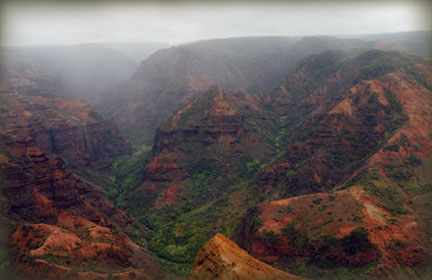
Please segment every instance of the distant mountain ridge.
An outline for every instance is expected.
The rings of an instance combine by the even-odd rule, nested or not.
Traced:
[[[262,93],[269,89],[281,79],[295,64],[298,60],[312,54],[319,53],[334,49],[345,49],[358,48],[369,49],[374,47],[374,43],[367,42],[354,39],[341,39],[323,36],[319,37],[294,38],[286,37],[262,37],[206,40],[170,48],[158,51],[141,63],[140,67],[134,73],[131,79],[113,91],[112,99],[108,99],[104,109],[105,114],[111,117],[132,133],[141,133],[139,137],[150,140],[154,129],[163,121],[176,110],[198,97],[211,86],[216,84],[229,90],[241,90],[252,93]]]
[[[112,118],[121,125],[128,134],[138,142],[142,141],[151,142],[153,132],[159,124],[168,118],[171,114],[199,96],[211,86],[217,85],[230,90],[242,90],[246,92],[258,94],[263,93],[279,82],[288,71],[301,59],[310,55],[323,53],[330,50],[369,49],[375,49],[403,51],[423,55],[428,55],[423,50],[427,50],[430,45],[428,40],[423,38],[421,33],[405,33],[401,35],[381,34],[385,40],[388,35],[391,39],[380,41],[381,36],[369,37],[340,38],[329,36],[291,37],[250,37],[206,40],[188,43],[157,51],[142,63],[129,80],[115,89],[107,97],[106,102],[98,108],[106,116]],[[401,37],[414,38],[409,45],[406,40]]]
[[[348,38],[356,38],[364,40],[373,41],[384,42],[400,46],[400,51],[404,51],[408,53],[417,55],[425,57],[432,57],[432,52],[431,48],[432,42],[432,31],[412,31],[408,32],[403,32],[389,33],[377,34],[357,35],[345,36]]]

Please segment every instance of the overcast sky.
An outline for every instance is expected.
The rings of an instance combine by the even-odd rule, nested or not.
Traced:
[[[340,2],[308,2],[304,4],[275,2],[263,4],[248,2],[239,2],[232,4],[225,2],[215,2],[207,4],[190,3],[174,4],[159,4],[147,2],[143,4],[128,2],[121,3],[77,5],[70,2],[66,4],[44,4],[36,0],[34,4],[17,2],[1,3],[1,42],[8,45],[59,44],[73,44],[89,42],[122,42],[155,41],[176,44],[203,39],[245,36],[288,36],[380,33],[431,29],[430,7],[417,1],[387,1],[349,2],[344,4]]]

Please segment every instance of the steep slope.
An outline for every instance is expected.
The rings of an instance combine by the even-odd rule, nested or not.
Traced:
[[[427,61],[397,53],[372,51],[355,57],[329,73],[324,83],[301,82],[296,86],[300,76],[307,82],[311,74],[321,73],[323,68],[320,62],[323,57],[312,57],[299,64],[301,71],[288,78],[282,85],[265,97],[269,104],[278,105],[281,115],[289,116],[290,107],[304,119],[292,133],[285,135],[288,144],[278,157],[277,163],[268,167],[259,177],[257,183],[264,192],[272,193],[273,198],[287,197],[307,193],[313,194],[269,202],[249,211],[239,229],[236,240],[254,256],[279,267],[285,267],[312,277],[325,277],[325,273],[307,274],[307,267],[334,273],[335,269],[342,267],[351,267],[358,274],[365,273],[370,276],[411,277],[427,277],[431,272],[417,272],[426,269],[431,255],[429,231],[431,213],[425,199],[430,198],[430,171],[432,156],[430,152],[432,128],[430,124],[432,100],[431,89],[431,63]],[[319,100],[322,95],[329,97],[329,90],[333,97],[328,104]],[[304,97],[299,99],[292,98],[294,93]],[[344,75],[341,70],[349,75],[342,84]],[[321,193],[322,190],[334,190],[330,193]],[[331,88],[335,82],[339,91]],[[349,72],[345,67],[346,63],[351,66]],[[290,124],[291,116],[284,120]],[[299,120],[296,115],[293,123]]]
[[[425,225],[431,215],[425,205],[430,179],[427,171],[430,166],[429,138],[430,126],[425,124],[430,117],[430,61],[401,53],[372,50],[368,51],[335,51],[309,57],[301,61],[280,84],[261,97],[218,89],[208,92],[176,113],[158,129],[152,158],[143,171],[143,184],[123,200],[124,205],[154,231],[149,234],[149,249],[157,254],[161,262],[177,273],[186,274],[198,249],[211,236],[219,232],[236,237],[236,241],[253,256],[281,267],[306,273],[308,267],[324,273],[312,274],[313,278],[325,278],[339,269],[353,277],[358,273],[374,271],[375,275],[398,269],[402,266],[424,268],[429,256]],[[393,141],[425,153],[405,154],[396,163],[378,154],[382,152],[396,151]],[[282,236],[286,227],[287,234],[299,235],[299,250]],[[261,203],[271,200],[287,199],[294,196],[299,203],[281,202],[281,207]],[[406,241],[404,250],[392,249],[391,239]],[[411,258],[412,263],[395,261],[403,253],[417,255]],[[417,201],[416,210],[404,208],[411,199]],[[409,127],[416,127],[417,133],[398,134]],[[369,166],[369,161],[375,157],[380,166]],[[357,239],[361,245],[352,247],[345,245]],[[332,190],[341,192],[334,195],[324,194]],[[370,235],[371,229],[377,232],[375,240]],[[366,180],[365,185],[359,185],[359,180]],[[324,253],[329,246],[334,249]],[[403,214],[412,210],[412,215]],[[338,217],[346,213],[349,217]],[[412,188],[411,194],[405,188]],[[289,228],[293,220],[296,224]]]
[[[219,178],[222,173],[225,181],[236,172],[231,172],[243,167],[246,162],[251,159],[262,160],[272,156],[272,148],[265,131],[271,133],[269,129],[263,126],[266,116],[264,112],[259,106],[255,97],[239,92],[231,92],[217,87],[209,90],[199,101],[190,104],[172,116],[170,120],[163,125],[157,130],[153,150],[155,156],[143,171],[144,184],[128,197],[130,204],[132,199],[141,203],[154,194],[159,194],[154,203],[147,205],[157,209],[175,203],[177,198],[184,198],[191,195],[204,198],[218,197],[223,190],[225,183]],[[196,189],[187,185],[187,181],[191,178],[195,178],[202,183],[203,177],[217,179],[207,190],[203,185]],[[171,196],[171,199],[165,200],[166,196]],[[214,186],[218,184],[221,189]]]
[[[224,88],[232,90],[241,90],[252,93],[262,93],[281,80],[287,71],[293,67],[298,60],[312,54],[320,53],[333,49],[372,48],[375,44],[358,40],[346,40],[330,37],[310,37],[304,38],[274,37],[238,38],[201,41],[158,51],[142,62],[140,66],[131,79],[122,86],[118,88],[111,101],[111,108],[105,108],[107,114],[117,120],[122,127],[129,128],[132,136],[138,140],[150,140],[156,127],[175,111],[181,108],[198,97],[210,87],[216,84]]]
[[[278,185],[282,195],[306,193],[331,188],[351,176],[356,169],[360,168],[366,158],[378,150],[379,146],[385,143],[387,137],[407,122],[408,118],[402,108],[402,104],[394,95],[394,88],[402,87],[401,82],[390,80],[382,80],[388,74],[397,72],[401,79],[419,84],[426,82],[419,77],[425,74],[423,69],[427,62],[415,57],[396,52],[387,52],[372,50],[367,52],[331,52],[318,56],[312,56],[300,62],[295,71],[291,74],[277,87],[264,97],[265,106],[275,109],[274,117],[280,130],[280,140],[286,147],[279,149],[278,158],[286,163],[282,171],[279,166],[275,166],[282,179],[281,181],[271,174],[274,170],[268,168],[268,175],[264,174],[259,185],[275,189]],[[292,175],[288,179],[284,174],[288,172]],[[271,176],[271,181],[266,181]]]
[[[186,276],[199,249],[207,240],[209,235],[215,235],[217,229],[209,226],[219,220],[223,221],[223,213],[215,209],[224,204],[219,205],[218,201],[232,191],[232,185],[240,183],[258,169],[260,164],[259,159],[263,160],[272,156],[271,140],[271,129],[265,125],[266,113],[258,106],[256,97],[239,92],[234,92],[215,87],[210,90],[197,100],[175,114],[158,129],[152,156],[142,172],[142,185],[119,198],[118,203],[125,206],[133,214],[151,228],[149,247],[160,258],[161,262],[167,264],[167,269]],[[230,222],[233,220],[227,219],[223,222]]]
[[[55,94],[61,97],[76,97],[86,101],[95,104],[103,101],[103,95],[109,93],[112,87],[127,80],[136,68],[138,64],[130,58],[118,51],[95,44],[84,44],[73,46],[51,46],[29,47],[6,47],[2,49],[2,59],[9,69],[20,72],[22,68],[26,69],[30,68],[40,72],[45,73],[54,77],[61,83],[61,87],[58,87]],[[14,90],[9,83],[5,85],[11,90]]]
[[[218,234],[213,237],[201,248],[195,261],[195,263],[190,275],[189,279],[274,279],[305,279],[294,276],[279,270],[275,269],[268,265],[255,259],[222,234]]]
[[[11,270],[16,270],[19,274],[53,278],[69,275],[71,279],[86,277],[92,279],[111,273],[123,273],[127,275],[161,275],[158,265],[145,251],[134,243],[122,232],[127,231],[140,231],[131,218],[127,216],[80,179],[66,171],[63,162],[58,159],[50,162],[40,150],[27,144],[10,147],[11,157],[2,156],[4,160],[1,165],[2,177],[2,194],[6,200],[7,216],[9,221],[16,224],[11,237],[11,243],[16,262],[12,264]]]
[[[158,264],[145,250],[134,243],[124,232],[132,233],[144,243],[145,232],[135,221],[104,198],[101,193],[79,177],[68,171],[63,160],[59,158],[50,160],[35,144],[34,138],[11,129],[8,125],[15,116],[7,112],[3,106],[2,111],[2,126],[0,138],[0,164],[2,215],[11,226],[12,230],[9,240],[11,251],[10,273],[28,278],[58,279],[60,277],[67,279],[107,279],[110,273],[125,279],[143,276],[161,278],[162,274]],[[2,89],[2,101],[9,93]],[[15,128],[19,125],[15,123]]]
[[[12,92],[19,92],[24,95],[34,96],[35,95],[47,98],[52,98],[57,97],[57,92],[62,91],[64,87],[60,79],[59,79],[52,74],[45,71],[38,70],[27,62],[15,63],[5,59],[2,57],[0,64],[0,72],[1,74],[0,79],[1,83],[5,86]]]
[[[44,98],[39,96],[23,96],[15,92],[15,94],[2,94],[1,114],[4,119],[3,128],[6,133],[16,138],[33,138],[36,146],[49,154],[61,156],[68,161],[71,167],[87,166],[93,169],[103,169],[117,156],[130,153],[131,149],[128,143],[118,134],[117,129],[113,124],[104,120],[94,112],[90,105],[78,99]]]
[[[176,113],[157,130],[153,152],[154,156],[143,170],[143,183],[140,187],[125,195],[119,202],[145,221],[148,226],[154,230],[150,235],[150,247],[162,259],[179,265],[181,273],[187,273],[197,251],[209,236],[216,233],[215,228],[207,230],[211,224],[215,223],[215,219],[224,224],[233,222],[232,217],[224,220],[224,210],[219,212],[220,206],[225,207],[233,202],[219,203],[226,198],[226,194],[232,192],[234,185],[239,184],[258,171],[262,163],[273,157],[273,139],[276,135],[266,113],[260,106],[256,97],[242,93],[213,88],[196,101]],[[191,216],[175,217],[170,218],[170,213],[184,213],[190,212]],[[197,226],[202,227],[205,231],[194,231]],[[178,250],[173,248],[173,243],[178,245]]]

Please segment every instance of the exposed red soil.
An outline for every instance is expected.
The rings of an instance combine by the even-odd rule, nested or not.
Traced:
[[[191,193],[187,187],[192,171],[200,167],[196,163],[197,159],[210,164],[214,170],[223,169],[228,176],[238,168],[238,155],[247,152],[259,159],[263,158],[263,154],[269,153],[268,147],[264,146],[255,132],[255,125],[248,124],[247,119],[251,120],[264,118],[261,114],[263,110],[259,107],[257,98],[241,92],[224,90],[214,87],[207,92],[203,98],[189,104],[179,111],[168,121],[156,131],[155,142],[153,149],[155,155],[150,162],[145,166],[143,171],[144,183],[131,195],[129,200],[137,200],[139,196],[154,197],[148,207],[152,210],[168,207],[176,203],[181,198],[187,197]],[[208,194],[209,198],[219,195],[218,193]]]
[[[351,188],[351,189],[329,193],[320,193],[295,197],[288,199],[270,202],[261,206],[262,212],[259,217],[264,223],[252,239],[256,240],[250,244],[251,253],[261,260],[272,263],[278,263],[279,257],[288,253],[293,253],[293,249],[284,240],[282,229],[292,222],[301,229],[306,229],[310,237],[327,233],[337,238],[341,238],[348,235],[354,228],[363,227],[368,230],[371,243],[378,247],[379,255],[369,255],[371,261],[377,261],[385,266],[385,270],[395,270],[399,265],[412,266],[424,265],[428,259],[426,247],[427,238],[424,232],[424,226],[416,220],[415,216],[411,215],[396,216],[397,222],[390,222],[395,219],[395,215],[381,206],[379,201],[365,192],[360,188]],[[274,232],[276,236],[272,243],[261,241],[259,236],[265,232]],[[275,248],[270,244],[279,244]],[[411,258],[403,257],[405,253]],[[367,256],[362,256],[364,262]],[[399,248],[397,244],[403,244]]]
[[[177,196],[178,185],[173,185],[166,190],[165,193],[158,198],[153,205],[151,209],[152,210],[160,208],[171,205],[176,202],[178,194]]]
[[[40,96],[23,96],[17,93],[13,94],[6,92],[2,93],[1,115],[6,121],[2,123],[2,131],[16,141],[27,141],[32,140],[37,147],[46,153],[60,155],[71,163],[89,166],[96,169],[106,167],[116,156],[131,153],[131,147],[119,134],[117,129],[112,123],[105,121],[93,111],[90,105],[78,99],[45,98]]]
[[[254,256],[261,260],[284,267],[282,257],[289,255],[294,260],[300,260],[305,256],[299,254],[298,250],[289,244],[283,233],[283,229],[292,224],[307,233],[310,241],[324,234],[330,234],[339,239],[349,235],[353,231],[360,227],[367,229],[369,239],[376,249],[356,257],[344,256],[354,264],[363,265],[377,261],[376,275],[397,274],[400,267],[416,267],[426,265],[430,259],[430,251],[426,227],[424,222],[412,205],[408,203],[410,196],[403,191],[404,202],[401,213],[388,210],[380,199],[365,192],[361,182],[356,186],[342,191],[343,183],[331,193],[318,193],[294,197],[287,199],[274,201],[261,205],[259,219],[264,223],[256,233],[246,232],[243,237],[248,240],[242,244]],[[357,118],[359,113],[352,104],[355,98],[359,104],[367,104],[371,92],[377,92],[378,102],[385,106],[390,106],[384,93],[385,89],[391,90],[402,105],[403,112],[410,120],[389,138],[386,144],[366,161],[366,169],[381,172],[379,181],[375,181],[378,189],[383,184],[396,184],[386,173],[385,165],[391,163],[404,164],[409,156],[414,156],[421,160],[422,164],[411,171],[414,175],[409,183],[414,186],[431,181],[430,164],[432,153],[432,96],[429,90],[402,71],[386,75],[379,80],[363,81],[351,88],[344,99],[331,109],[328,113],[340,121],[335,122],[335,127],[340,130],[344,127],[342,123]],[[278,182],[291,167],[289,161],[268,167],[264,172],[262,182],[266,184],[270,181]],[[326,173],[325,167],[317,161],[311,161],[314,181],[320,183],[321,175]],[[432,70],[430,66],[415,65],[416,73],[430,82]],[[299,154],[306,147],[298,146],[289,153]],[[374,129],[380,133],[384,133],[384,126],[378,123]],[[326,255],[335,262],[339,260],[337,255]],[[383,148],[398,144],[397,150]],[[274,237],[265,237],[267,232],[274,232]],[[360,173],[355,172],[346,182]],[[401,141],[407,141],[404,145]]]
[[[130,275],[143,275],[155,277],[163,277],[159,264],[142,248],[138,246],[121,231],[135,228],[135,222],[122,211],[118,209],[85,181],[69,172],[61,159],[50,160],[35,144],[31,137],[22,138],[10,137],[8,129],[0,134],[2,147],[7,147],[2,153],[0,167],[2,183],[2,195],[5,199],[5,209],[7,218],[17,223],[11,238],[17,265],[24,276],[32,275],[53,279],[66,275],[71,279],[79,279],[85,277],[92,279],[99,277],[108,278],[108,273],[95,273],[94,271],[107,271],[118,275],[123,279],[128,279]],[[145,233],[136,228],[141,234]]]

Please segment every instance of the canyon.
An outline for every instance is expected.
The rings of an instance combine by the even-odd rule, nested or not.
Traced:
[[[78,46],[92,53],[100,53],[100,67],[118,66],[106,75],[88,77],[103,86],[95,91],[93,85],[82,82],[83,88],[76,88],[64,78],[71,73],[65,68],[58,73],[49,67],[42,67],[37,59],[47,60],[45,51],[20,49],[2,59],[0,161],[2,189],[1,229],[7,237],[5,249],[0,248],[5,264],[0,272],[22,277],[82,279],[316,279],[426,279],[430,274],[432,209],[430,204],[432,173],[432,64],[426,47],[428,32],[367,38],[305,37],[257,37],[207,40],[171,47],[165,45],[137,65],[136,60],[106,46]],[[59,46],[58,53],[71,52],[71,58],[79,55]],[[418,38],[408,45],[407,38]]]

